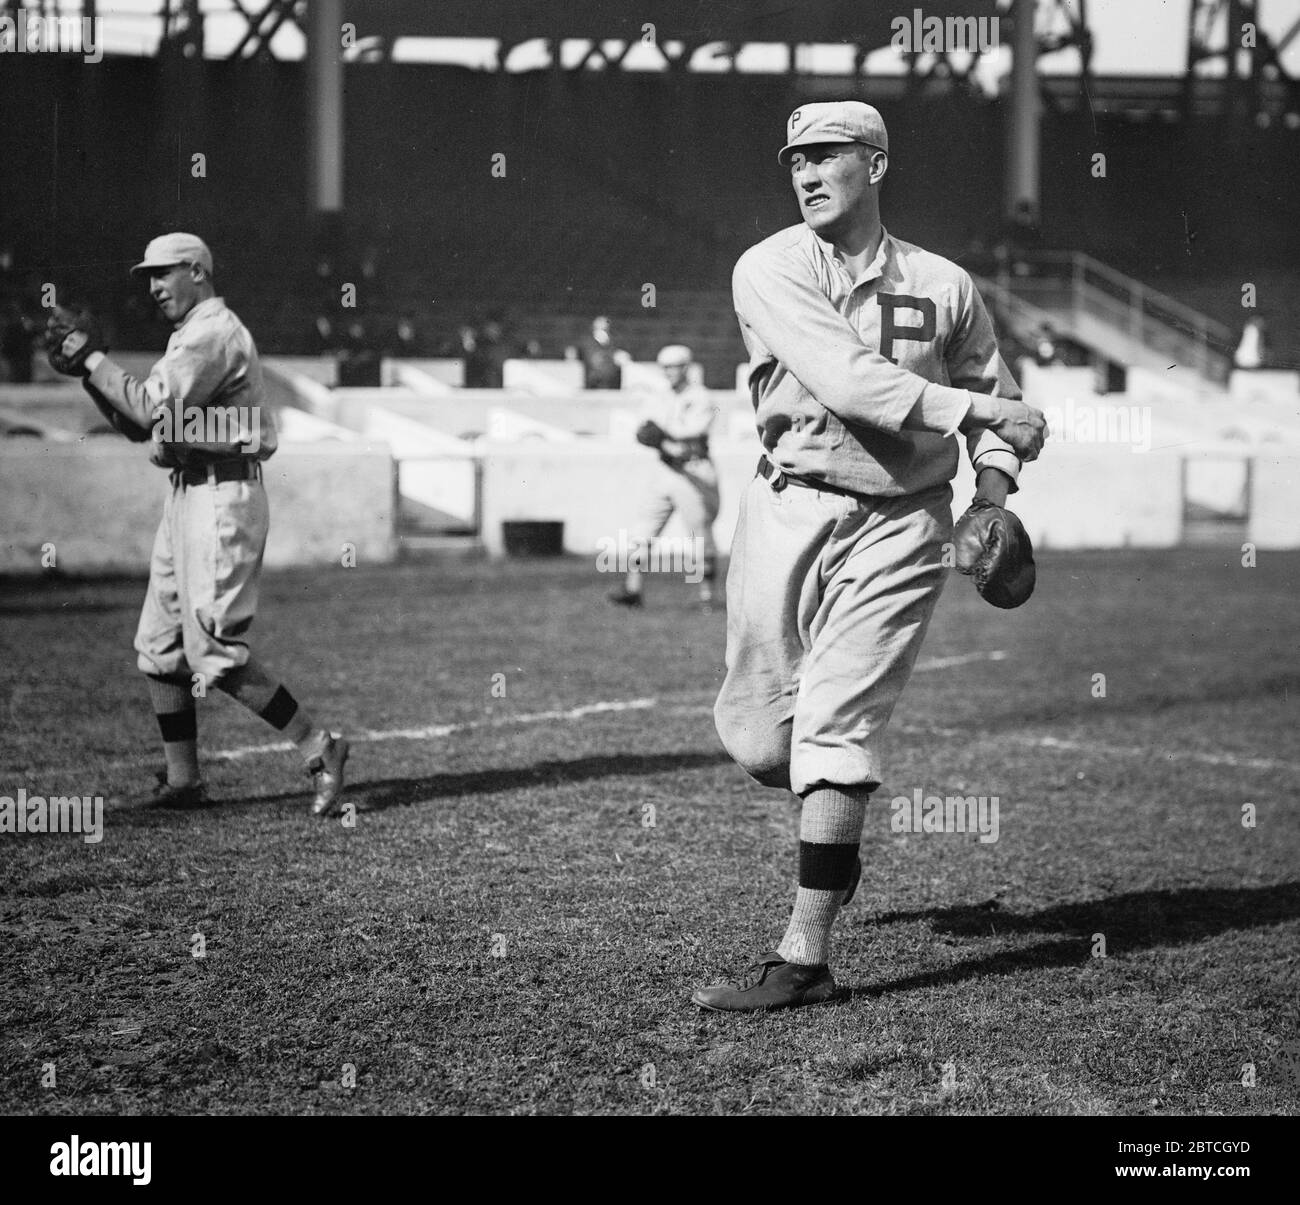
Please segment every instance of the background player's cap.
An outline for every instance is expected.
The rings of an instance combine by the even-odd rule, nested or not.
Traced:
[[[690,348],[684,345],[669,345],[664,347],[658,352],[657,363],[662,367],[675,366],[688,366],[694,361]]]
[[[784,167],[790,164],[794,150],[800,146],[822,143],[854,141],[877,147],[888,152],[888,138],[883,118],[874,107],[860,101],[808,102],[790,115],[787,126],[787,143],[777,156]]]
[[[150,269],[192,263],[201,265],[210,277],[213,273],[213,259],[209,249],[202,239],[187,233],[175,232],[162,235],[150,241],[145,251],[143,260],[131,269],[131,274],[137,276]]]

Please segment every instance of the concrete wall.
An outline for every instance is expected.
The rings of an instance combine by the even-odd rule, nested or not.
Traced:
[[[1182,536],[1182,459],[1175,453],[1123,454],[1091,448],[1064,448],[1025,469],[1023,491],[1011,501],[1038,548],[1172,547]],[[564,521],[566,551],[592,555],[599,539],[635,528],[641,502],[651,485],[656,463],[650,455],[623,447],[488,445],[484,450],[482,535],[490,554],[503,553],[501,523],[516,519]],[[721,550],[728,549],[738,513],[739,498],[755,471],[759,450],[757,441],[747,450],[730,446],[715,453],[723,504],[714,531]],[[962,513],[974,493],[974,474],[964,462],[954,483],[954,514]],[[677,534],[676,519],[666,534]]]
[[[1120,449],[1081,445],[1053,445],[1042,459],[1022,467],[1021,491],[1010,496],[1009,507],[1020,516],[1036,548],[1157,548],[1177,546],[1182,536],[1182,457],[1174,452],[1135,453]],[[975,488],[975,476],[964,453],[954,485],[954,514],[960,514],[970,502]]]
[[[621,529],[634,533],[645,498],[652,486],[658,461],[645,450],[623,444],[583,445],[488,445],[484,450],[482,534],[485,546],[491,555],[503,554],[502,522],[519,519],[563,521],[565,551],[593,556],[601,538],[616,537]],[[715,455],[723,504],[714,531],[721,550],[727,550],[735,527],[741,493],[754,473],[758,454],[757,443],[751,451],[726,450]],[[665,535],[682,534],[675,516]]]
[[[1288,448],[1256,454],[1252,465],[1249,537],[1260,549],[1300,548],[1300,450]]]
[[[0,572],[40,571],[43,545],[54,544],[57,568],[64,572],[141,571],[147,569],[152,542],[169,485],[167,474],[148,462],[144,448],[121,441],[62,444],[25,439],[0,447]],[[263,467],[272,516],[265,564],[279,567],[339,562],[344,542],[355,544],[358,564],[392,560],[396,550],[393,527],[393,460],[386,446],[284,445]]]

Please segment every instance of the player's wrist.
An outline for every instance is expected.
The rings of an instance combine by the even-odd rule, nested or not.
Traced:
[[[982,468],[977,473],[977,481],[975,495],[975,500],[987,500],[998,506],[1004,506],[1014,483],[1011,477],[1000,469],[991,466]]]
[[[106,359],[106,354],[102,351],[97,350],[90,353],[86,358],[84,362],[84,375],[87,377],[93,373],[102,362]]]
[[[964,433],[988,427],[998,420],[1001,414],[998,404],[998,399],[994,396],[970,392],[971,404],[959,428]]]

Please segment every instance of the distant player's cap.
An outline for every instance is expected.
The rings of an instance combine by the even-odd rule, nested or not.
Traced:
[[[684,345],[669,345],[662,348],[657,355],[657,363],[662,367],[677,366],[688,366],[694,361],[690,348]]]
[[[795,110],[787,122],[787,143],[777,156],[782,166],[788,166],[797,147],[821,143],[860,142],[888,152],[888,138],[883,118],[874,107],[859,101],[810,102]]]
[[[143,260],[131,269],[131,274],[136,276],[155,268],[171,267],[180,264],[199,264],[211,276],[213,272],[213,260],[211,252],[203,240],[192,234],[176,232],[163,235],[151,240],[147,246]]]

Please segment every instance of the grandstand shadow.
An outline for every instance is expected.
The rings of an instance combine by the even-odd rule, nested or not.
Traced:
[[[1300,881],[1249,888],[1195,888],[1131,892],[1108,898],[1068,903],[1025,914],[1005,911],[994,900],[984,904],[881,914],[862,923],[867,927],[924,920],[934,932],[969,938],[1038,932],[1068,933],[1021,949],[1003,951],[948,967],[844,991],[847,997],[876,997],[890,993],[952,985],[972,979],[1044,969],[1086,966],[1091,960],[1092,934],[1104,932],[1110,957],[1120,957],[1136,951],[1191,943],[1226,932],[1269,926],[1300,918]]]

